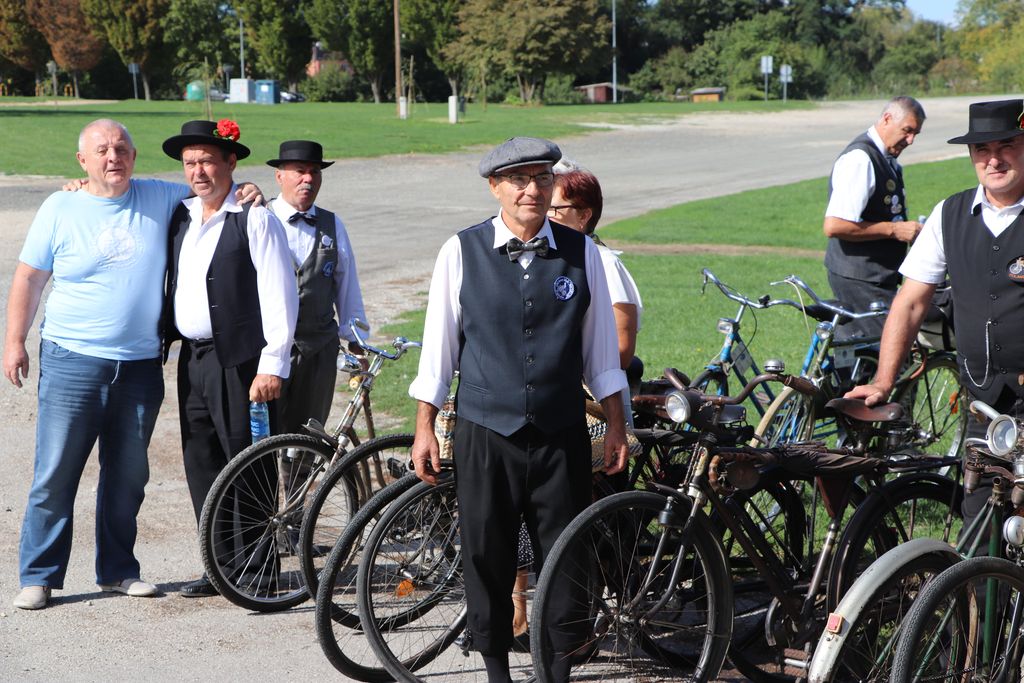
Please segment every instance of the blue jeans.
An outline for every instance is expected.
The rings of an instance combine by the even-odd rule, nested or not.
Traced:
[[[111,584],[141,576],[134,550],[137,531],[136,519],[149,475],[147,450],[164,392],[161,360],[115,361],[75,353],[45,339],[40,346],[40,373],[34,474],[20,540],[20,581],[22,586],[39,585],[62,589],[71,550],[74,502],[83,469],[95,443],[99,440],[99,473],[96,514],[96,583]]]

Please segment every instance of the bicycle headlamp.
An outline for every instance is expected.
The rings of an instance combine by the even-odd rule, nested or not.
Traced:
[[[666,412],[671,420],[676,423],[681,424],[685,423],[690,419],[692,412],[690,403],[682,392],[677,391],[673,391],[666,396],[665,405]]]
[[[990,450],[995,456],[1007,457],[1016,445],[1018,437],[1018,430],[1016,422],[1012,417],[1005,415],[1000,415],[990,422],[987,432],[987,439]]]

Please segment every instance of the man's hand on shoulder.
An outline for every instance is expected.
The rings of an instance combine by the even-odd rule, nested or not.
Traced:
[[[915,221],[901,221],[893,223],[892,236],[896,239],[908,243],[912,243],[920,232],[923,227],[922,223]]]
[[[66,192],[75,192],[86,187],[88,183],[88,178],[83,178],[81,179],[73,179],[68,181],[61,189]]]
[[[887,401],[891,388],[876,384],[866,384],[855,387],[844,395],[844,398],[855,399],[863,399],[866,405],[871,406],[883,403]]]
[[[243,182],[238,185],[235,197],[236,201],[240,204],[251,202],[256,206],[261,206],[264,202],[264,198],[259,187],[253,183],[249,182]]]
[[[259,402],[265,402],[279,398],[281,393],[282,379],[276,375],[264,374],[257,374],[253,381],[250,388],[249,397],[250,401]]]

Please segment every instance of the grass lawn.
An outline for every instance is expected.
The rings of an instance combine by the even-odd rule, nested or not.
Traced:
[[[701,268],[710,268],[721,280],[751,298],[769,293],[776,297],[796,299],[794,290],[785,286],[772,287],[768,284],[795,272],[823,297],[831,295],[820,254],[758,253],[738,255],[715,253],[631,254],[629,242],[664,244],[708,244],[789,247],[823,252],[825,245],[821,224],[827,193],[827,178],[682,204],[601,227],[601,235],[622,242],[622,258],[637,282],[644,304],[642,328],[638,336],[637,354],[645,363],[645,377],[656,377],[669,365],[694,377],[721,347],[722,335],[715,330],[718,318],[735,316],[738,306],[721,295],[713,285],[701,296]],[[759,365],[769,358],[783,359],[789,372],[798,373],[815,323],[792,308],[776,307],[744,318],[742,333]],[[971,166],[964,158],[910,166],[906,171],[912,212],[929,213],[937,201],[976,182]],[[412,429],[415,404],[405,393],[416,372],[416,352],[382,372],[374,392],[374,409],[405,418],[405,429]],[[422,338],[423,311],[412,311],[380,333]]]
[[[714,111],[760,112],[814,107],[810,102],[739,102],[731,103],[641,103],[633,104],[521,107],[491,104],[485,112],[479,104],[469,104],[465,120],[457,126],[447,123],[447,103],[415,103],[408,121],[397,120],[394,104],[334,103],[309,103],[272,105],[213,103],[213,118],[233,118],[243,131],[240,141],[254,152],[246,163],[258,164],[276,156],[280,140],[314,138],[324,145],[326,158],[369,157],[390,154],[447,152],[475,145],[494,145],[514,133],[552,138],[588,132],[594,125],[651,123],[692,113]],[[7,141],[0,149],[0,174],[81,175],[74,157],[77,137],[83,125],[98,118],[113,118],[127,125],[140,152],[136,171],[141,174],[180,169],[180,164],[165,156],[159,148],[163,140],[179,132],[183,121],[205,118],[205,104],[181,101],[92,103],[57,107],[50,101],[38,100],[38,106],[0,107],[0,121]],[[46,156],[38,154],[41,141],[59,141]]]

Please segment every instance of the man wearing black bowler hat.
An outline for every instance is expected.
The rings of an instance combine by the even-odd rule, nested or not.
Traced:
[[[454,454],[470,647],[481,653],[490,683],[508,683],[513,611],[511,593],[515,578],[520,520],[527,526],[537,563],[542,563],[562,530],[591,500],[591,461],[581,378],[604,407],[608,422],[604,463],[609,474],[624,469],[627,453],[621,392],[628,385],[620,367],[613,312],[599,252],[593,242],[580,233],[547,220],[553,189],[552,165],[562,157],[558,146],[547,140],[517,136],[496,147],[481,162],[478,169],[501,208],[498,215],[453,235],[440,249],[430,286],[419,371],[408,393],[419,401],[412,458],[419,478],[436,484],[441,464],[433,424],[457,368],[459,372]],[[556,654],[550,670],[555,680],[566,680],[576,635],[555,627],[549,634]],[[565,624],[574,610],[572,589],[560,595],[555,624]]]
[[[278,158],[266,162],[276,169],[275,178],[282,192],[268,206],[283,224],[297,281],[299,309],[291,358],[291,374],[284,383],[278,404],[279,430],[283,433],[297,433],[310,417],[324,424],[330,411],[336,380],[336,366],[341,340],[345,340],[353,353],[362,353],[346,323],[353,317],[365,320],[365,313],[353,250],[344,224],[335,214],[315,204],[322,181],[322,170],[335,163],[323,160],[323,148],[318,142],[305,140],[291,140],[280,143]]]
[[[885,323],[878,371],[871,384],[855,388],[846,396],[865,399],[869,405],[885,401],[931,301],[933,292],[948,272],[957,318],[957,341],[961,380],[971,399],[981,399],[1003,414],[1024,415],[1024,226],[1020,217],[1024,202],[1024,100],[1016,99],[971,104],[968,133],[948,140],[952,144],[966,144],[980,185],[946,198],[936,206],[899,270],[905,279]],[[989,496],[988,487],[982,486],[964,501],[965,529]],[[967,436],[984,437],[986,425],[969,419]]]
[[[164,358],[174,340],[183,340],[178,363],[178,397],[185,472],[197,522],[214,479],[231,458],[250,444],[249,401],[268,402],[279,397],[283,379],[289,377],[291,348],[298,305],[294,275],[283,229],[276,217],[264,207],[236,204],[232,174],[238,160],[249,156],[249,149],[238,142],[241,133],[236,123],[226,119],[218,122],[192,121],[183,124],[181,133],[163,142],[164,153],[183,162],[184,174],[196,197],[185,200],[171,218],[164,326]],[[197,597],[217,594],[206,576],[181,588],[182,596]]]

